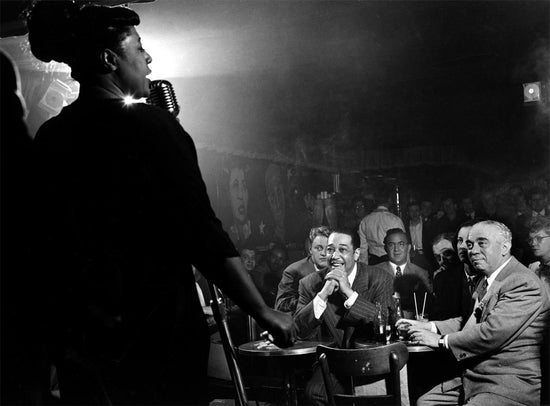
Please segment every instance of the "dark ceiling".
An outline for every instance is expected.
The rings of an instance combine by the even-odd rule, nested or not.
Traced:
[[[363,152],[436,146],[466,154],[471,164],[501,165],[505,168],[548,165],[549,109],[548,101],[530,106],[524,106],[522,83],[539,80],[549,85],[550,57],[549,47],[550,27],[549,1],[206,1],[157,0],[153,3],[129,5],[141,15],[142,23],[138,28],[145,47],[153,57],[153,78],[164,78],[173,82],[181,105],[180,119],[199,145],[232,151],[251,151],[268,154],[275,151],[285,156],[321,153],[339,157],[346,156],[346,151]]]

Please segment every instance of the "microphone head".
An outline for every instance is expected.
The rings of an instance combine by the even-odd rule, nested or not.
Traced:
[[[165,80],[155,80],[150,82],[150,94],[146,101],[149,104],[159,107],[168,111],[173,115],[177,117],[180,111],[180,108],[177,102],[176,96],[172,85],[169,81]]]

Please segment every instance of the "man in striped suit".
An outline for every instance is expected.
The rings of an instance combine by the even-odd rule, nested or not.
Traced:
[[[367,338],[373,335],[373,323],[377,316],[376,302],[379,302],[384,313],[393,306],[392,296],[393,292],[393,278],[387,273],[378,271],[358,261],[360,253],[360,241],[356,232],[348,230],[335,230],[329,235],[327,250],[329,269],[311,274],[301,280],[299,286],[299,298],[296,312],[294,316],[298,329],[298,336],[302,339],[324,338],[335,341],[338,346],[346,347],[349,341],[356,337]],[[327,401],[320,369],[317,367],[306,387],[306,397],[311,404],[324,405]],[[335,376],[337,388],[343,389]]]

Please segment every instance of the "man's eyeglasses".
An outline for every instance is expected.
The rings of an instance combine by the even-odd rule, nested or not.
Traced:
[[[408,245],[408,243],[403,241],[400,241],[396,243],[392,242],[390,242],[386,243],[386,245],[389,249],[393,249],[397,247],[402,248],[400,249],[406,248],[404,247]]]
[[[533,243],[540,244],[542,243],[543,239],[550,237],[550,236],[534,236],[536,237],[529,238],[528,241],[529,243]]]

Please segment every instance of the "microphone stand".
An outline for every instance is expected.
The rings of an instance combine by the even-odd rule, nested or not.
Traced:
[[[237,363],[235,348],[232,341],[227,320],[225,304],[217,288],[210,280],[208,283],[211,294],[213,300],[211,305],[214,318],[218,326],[228,366],[230,372],[237,397],[236,402],[236,406],[248,406],[248,401],[240,369]]]

